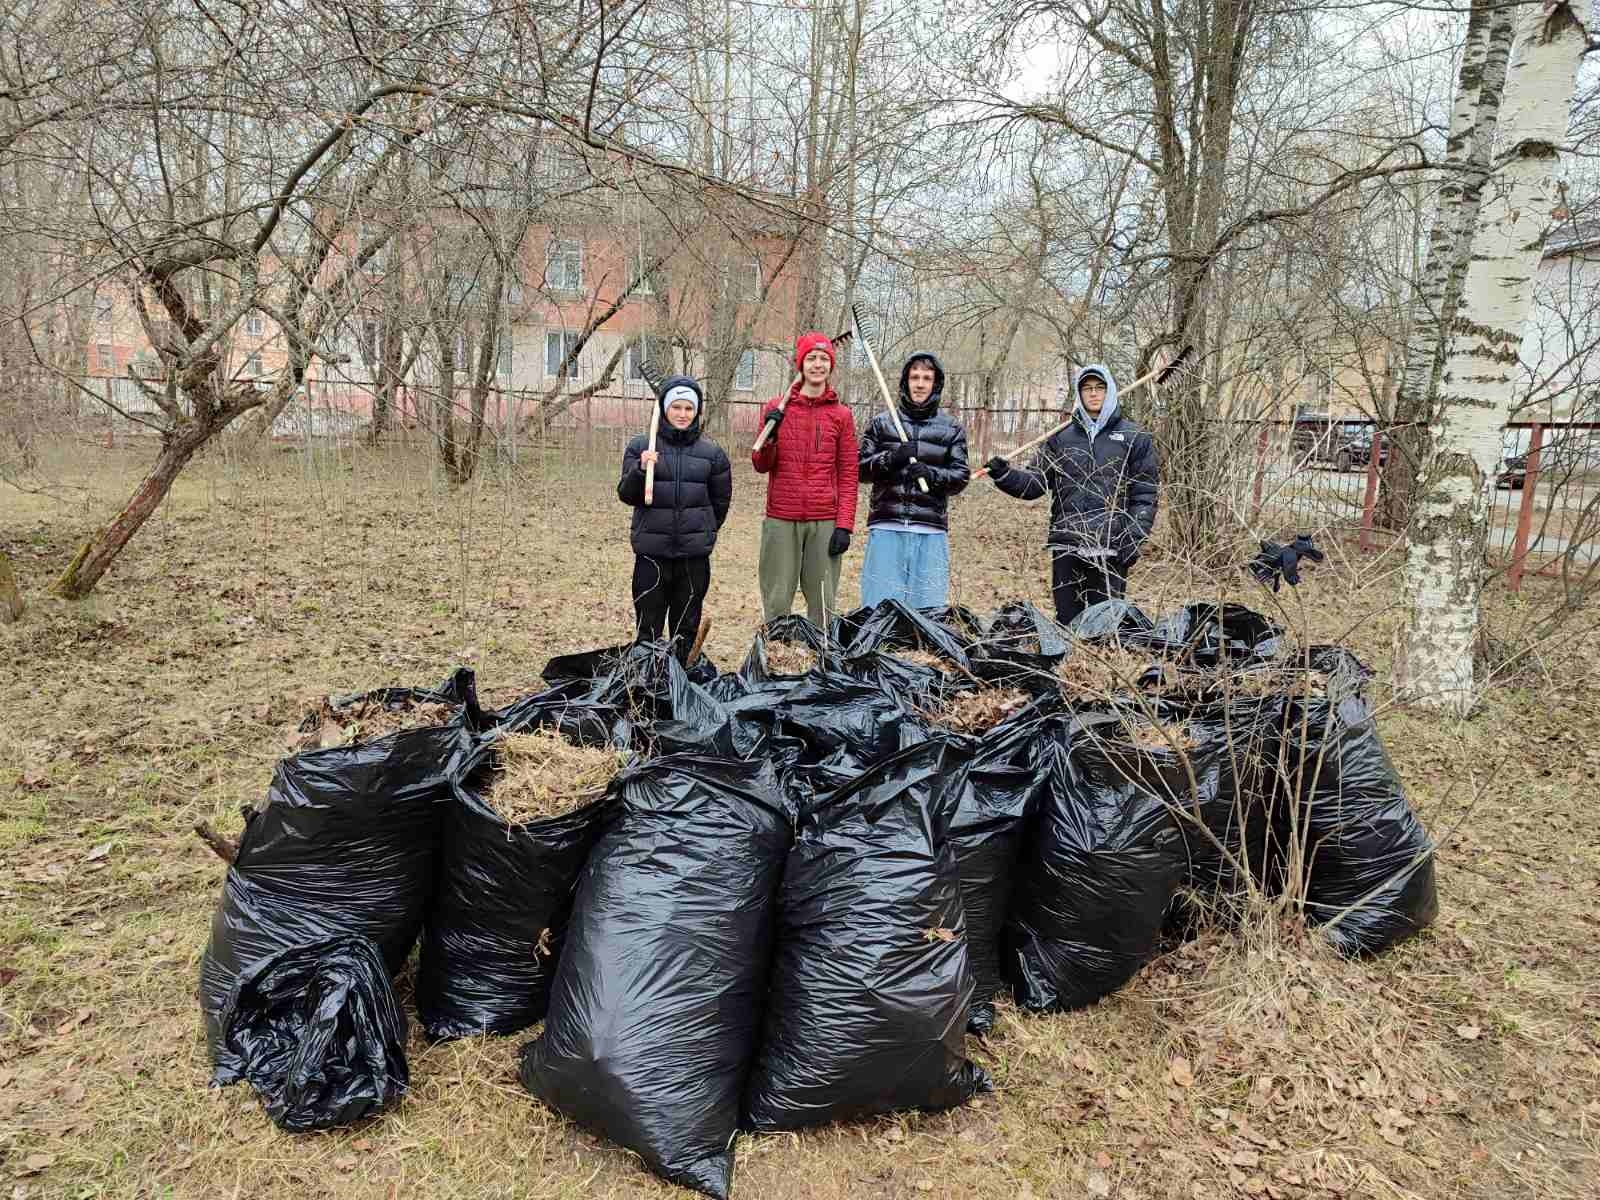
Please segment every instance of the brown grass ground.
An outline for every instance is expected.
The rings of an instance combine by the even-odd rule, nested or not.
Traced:
[[[21,625],[0,629],[6,719],[0,732],[0,1181],[12,1197],[603,1197],[669,1194],[628,1155],[576,1129],[524,1095],[512,1072],[520,1037],[412,1047],[412,1096],[361,1130],[295,1138],[275,1132],[246,1088],[210,1091],[193,987],[222,868],[188,830],[201,817],[229,834],[267,783],[283,727],[317,694],[436,681],[458,662],[473,665],[493,700],[531,690],[549,654],[621,641],[630,627],[626,517],[608,474],[551,455],[542,477],[524,467],[449,495],[417,457],[393,450],[304,469],[298,453],[197,463],[90,602],[69,607],[40,597],[80,537],[125,497],[145,452],[75,447],[54,457],[68,500],[0,491],[0,536],[34,605]],[[993,1068],[1001,1090],[963,1110],[740,1141],[736,1195],[771,1199],[856,1197],[1595,1196],[1600,1169],[1600,1009],[1594,958],[1600,888],[1594,809],[1599,752],[1593,639],[1572,639],[1463,723],[1387,709],[1382,732],[1431,830],[1449,839],[1439,861],[1441,919],[1424,935],[1375,963],[1348,964],[1291,940],[1206,939],[1156,961],[1121,993],[1087,1012],[1043,1019],[1004,1012],[995,1035],[971,1052]],[[980,485],[956,504],[954,598],[979,610],[1020,594],[1047,605],[1042,519]],[[1283,599],[1286,615],[1323,638],[1345,637],[1384,672],[1398,615],[1386,563],[1338,556]],[[761,492],[746,469],[714,564],[712,657],[737,666],[758,618],[754,573]],[[1158,609],[1203,588],[1169,560],[1138,569],[1133,597]],[[846,602],[855,602],[859,547],[845,561]],[[1233,595],[1263,605],[1263,593],[1230,576]],[[1496,599],[1510,617],[1529,602]]]

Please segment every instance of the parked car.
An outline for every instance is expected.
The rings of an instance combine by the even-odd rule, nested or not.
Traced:
[[[1337,471],[1346,471],[1366,466],[1371,462],[1374,434],[1371,426],[1347,426],[1343,438],[1334,449],[1331,458]],[[1378,453],[1378,464],[1380,468],[1386,465],[1389,449],[1387,439],[1382,439]]]
[[[1524,486],[1526,478],[1526,454],[1504,456],[1497,473],[1495,484],[1496,488],[1511,489],[1520,489]]]

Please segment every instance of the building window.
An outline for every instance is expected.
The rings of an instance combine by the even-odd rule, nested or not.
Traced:
[[[108,296],[97,296],[95,300],[95,311],[96,319],[101,325],[110,326],[113,316],[113,299]]]
[[[514,346],[511,338],[508,334],[498,339],[497,349],[496,370],[497,374],[504,378],[508,378],[512,375],[513,352]]]
[[[96,344],[96,359],[97,371],[101,374],[114,374],[116,369],[114,350],[110,344]]]
[[[655,296],[661,294],[655,274],[646,269],[650,264],[639,254],[628,255],[627,267],[629,283],[639,280],[633,294],[643,296]]]
[[[358,332],[359,351],[362,362],[369,367],[375,365],[379,358],[379,336],[378,323],[374,320],[364,320],[360,324]]]
[[[263,321],[261,315],[257,312],[252,311],[246,314],[244,322],[244,332],[249,336],[261,336],[263,332]]]
[[[546,138],[540,148],[538,159],[538,176],[543,183],[553,185],[573,180],[580,174],[580,162],[576,154],[556,139]]]
[[[735,390],[744,391],[753,391],[755,383],[756,358],[754,349],[747,349],[741,354],[735,375],[734,384]]]
[[[263,374],[261,357],[259,353],[251,353],[246,359],[241,373],[244,378],[258,378]]]
[[[673,349],[671,343],[663,339],[645,336],[631,343],[628,348],[626,378],[631,381],[641,381],[646,379],[643,369],[646,363],[663,376],[673,373]]]
[[[562,363],[577,345],[577,332],[547,331],[545,339],[545,376],[552,378],[558,377]],[[574,360],[570,365],[564,377],[568,379],[575,379],[577,374],[577,364]]]
[[[551,290],[569,292],[581,292],[583,288],[582,259],[582,243],[574,239],[551,239],[547,248],[547,266],[545,278],[546,284]]]
[[[762,266],[759,258],[752,258],[745,263],[741,277],[743,288],[742,298],[747,301],[758,301],[761,297],[763,282]]]

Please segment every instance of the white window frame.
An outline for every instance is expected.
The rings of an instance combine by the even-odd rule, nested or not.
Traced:
[[[627,368],[626,377],[627,381],[648,382],[642,370],[643,360],[642,353],[650,348],[649,341],[657,342],[656,348],[670,355],[672,350],[671,342],[664,338],[653,338],[648,335],[639,334],[629,343],[627,349]]]
[[[733,386],[735,391],[753,391],[755,386],[756,362],[756,353],[754,349],[747,349],[742,352],[736,369]]]
[[[546,286],[552,291],[574,293],[581,293],[583,289],[583,244],[581,239],[552,237],[547,241],[545,279]],[[559,261],[560,267],[559,274],[556,268]]]
[[[512,374],[514,350],[513,340],[508,332],[497,339],[496,375],[502,378],[509,378]]]
[[[741,295],[742,299],[749,302],[759,301],[764,280],[761,260],[758,256],[750,258],[745,264],[745,285]]]
[[[261,377],[264,372],[260,353],[256,351],[251,351],[246,358],[240,372],[242,378],[255,379]]]
[[[247,336],[257,337],[262,336],[264,328],[263,318],[259,312],[253,310],[246,313],[244,323],[244,331]]]
[[[115,359],[115,349],[113,345],[108,343],[96,343],[96,370],[102,374],[114,374],[116,370]]]
[[[558,378],[557,372],[561,363],[577,340],[578,336],[577,331],[547,330],[545,334],[544,373],[545,378],[550,379]],[[576,380],[579,363],[575,359],[568,372],[563,378],[567,380]]]
[[[658,295],[655,285],[656,281],[652,274],[644,271],[644,256],[636,253],[628,256],[627,263],[628,279],[624,282],[629,282],[638,277],[640,281],[632,294],[636,296],[648,296],[653,297]]]

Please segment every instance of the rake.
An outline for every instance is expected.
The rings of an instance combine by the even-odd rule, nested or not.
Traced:
[[[899,415],[893,396],[882,373],[870,334],[875,331],[863,314],[858,305],[852,304],[851,309],[854,331],[858,336],[882,395],[897,435],[902,443],[910,441]],[[916,479],[920,489],[925,494],[929,490],[926,478],[919,475]],[[917,459],[912,457],[911,464],[917,463]]]
[[[1120,392],[1122,396],[1129,395],[1152,383],[1159,390],[1181,367],[1193,351],[1193,345],[1185,345],[1169,363],[1148,373]],[[1035,448],[1070,426],[1073,418],[1069,415],[1067,419],[1033,439],[1000,456],[1009,460],[1013,459]],[[971,473],[971,478],[976,479],[987,477],[988,471],[986,467],[981,467]]]

